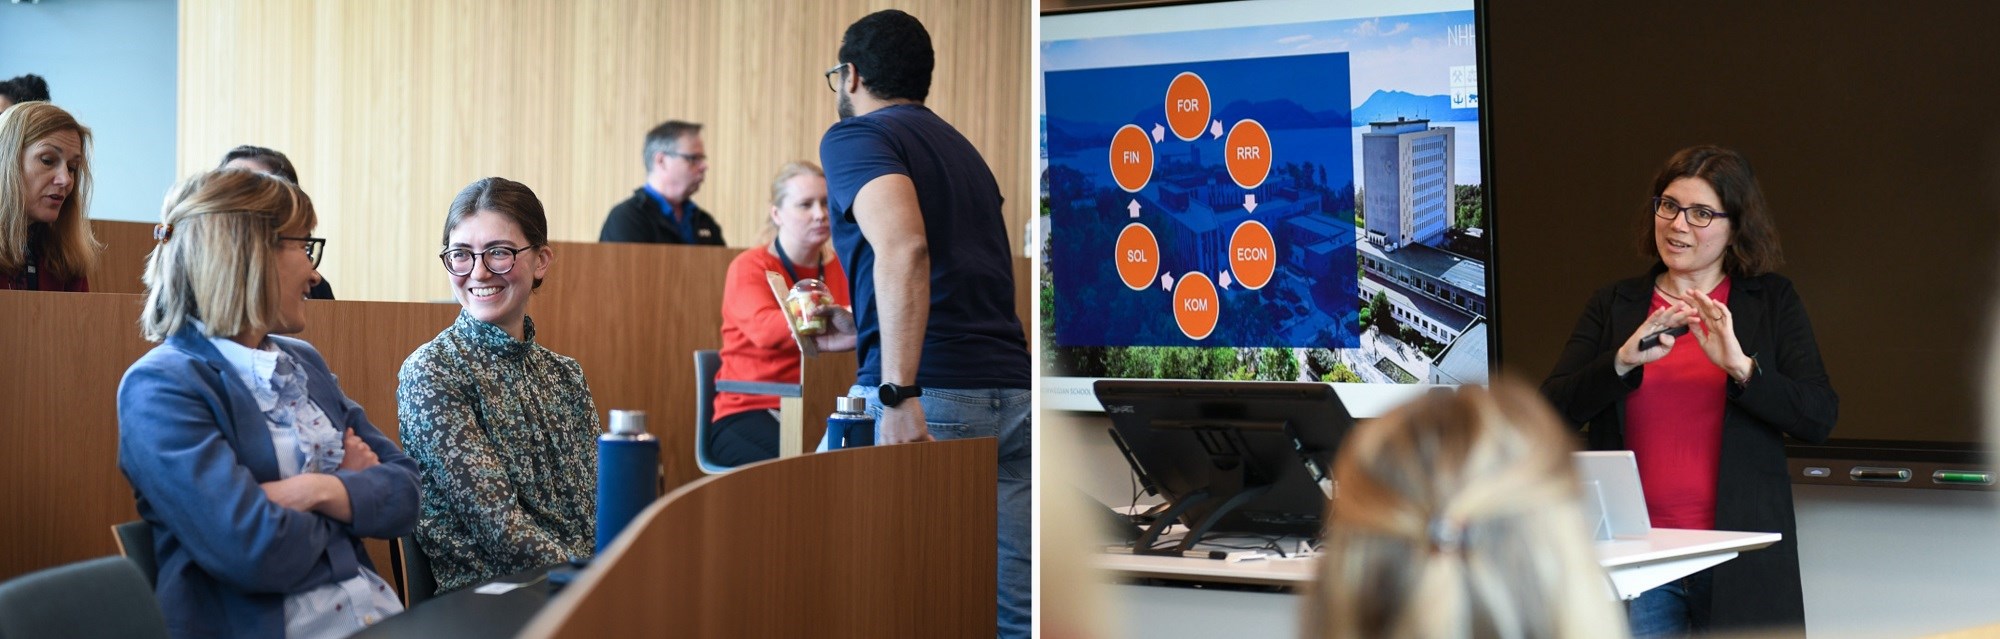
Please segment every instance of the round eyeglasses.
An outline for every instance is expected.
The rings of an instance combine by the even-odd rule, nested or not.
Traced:
[[[448,249],[438,254],[448,273],[457,276],[467,276],[472,273],[477,263],[483,259],[486,268],[491,274],[502,275],[510,272],[514,266],[518,254],[535,249],[539,245],[532,245],[518,248],[497,246],[478,251],[462,248]]]
[[[835,79],[835,74],[840,72],[848,63],[843,62],[834,66],[823,73],[829,90],[838,93],[838,89]],[[842,77],[844,81],[844,74]]]
[[[1665,197],[1654,197],[1652,201],[1654,214],[1661,219],[1672,220],[1676,217],[1684,214],[1690,225],[1704,228],[1710,226],[1716,218],[1728,218],[1730,214],[1699,205],[1681,207],[1675,200]]]

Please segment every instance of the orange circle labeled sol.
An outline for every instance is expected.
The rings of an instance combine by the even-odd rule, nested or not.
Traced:
[[[1188,337],[1195,340],[1205,339],[1214,331],[1219,319],[1219,301],[1215,285],[1206,275],[1198,272],[1190,272],[1183,275],[1175,284],[1173,299],[1174,316],[1179,329]]]
[[[1265,128],[1255,120],[1247,119],[1238,122],[1230,130],[1225,142],[1224,157],[1231,179],[1242,188],[1253,189],[1261,185],[1267,177],[1272,163],[1271,140]]]
[[[1209,125],[1211,109],[1209,89],[1201,77],[1191,72],[1182,72],[1171,81],[1166,94],[1165,110],[1169,127],[1176,137],[1184,141],[1192,141],[1202,135]]]
[[[1159,254],[1157,239],[1147,226],[1136,223],[1126,225],[1117,238],[1115,246],[1115,261],[1120,278],[1127,287],[1134,290],[1144,290],[1150,286],[1158,272]]]
[[[1275,271],[1276,255],[1274,240],[1268,228],[1256,221],[1246,221],[1237,227],[1230,240],[1229,259],[1233,276],[1236,282],[1252,290],[1259,289],[1269,283]]]
[[[1120,128],[1114,135],[1110,148],[1109,158],[1112,175],[1119,187],[1128,192],[1137,192],[1150,181],[1154,159],[1152,145],[1145,132],[1137,126],[1128,124]]]

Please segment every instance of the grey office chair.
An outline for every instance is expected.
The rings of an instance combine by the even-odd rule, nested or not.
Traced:
[[[144,576],[149,587],[157,585],[157,566],[152,532],[149,523],[142,519],[111,526],[120,554],[136,565]]]
[[[102,557],[24,575],[0,585],[0,639],[33,638],[89,638],[104,637],[169,639],[166,623],[152,589],[134,562],[122,557]]]
[[[437,586],[427,556],[419,546],[414,534],[399,537],[391,541],[390,554],[393,575],[401,592],[405,609],[410,609],[436,596]]]
[[[698,350],[693,352],[697,386],[695,432],[695,456],[698,465],[705,474],[717,474],[733,470],[734,466],[721,465],[710,459],[708,448],[712,427],[715,394],[720,391],[758,395],[769,395],[781,397],[798,397],[801,393],[801,385],[780,383],[716,380],[720,365],[719,350]]]

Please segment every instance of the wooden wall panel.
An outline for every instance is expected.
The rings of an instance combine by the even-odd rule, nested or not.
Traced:
[[[751,244],[765,221],[770,177],[785,160],[816,159],[818,137],[834,120],[834,99],[819,74],[834,64],[841,33],[850,22],[878,8],[900,7],[926,22],[938,53],[930,107],[955,124],[978,146],[1006,193],[1010,244],[1017,247],[1035,204],[1031,159],[1029,3],[1010,0],[880,0],[492,1],[185,0],[181,5],[179,173],[209,169],[227,148],[247,142],[288,152],[322,213],[319,234],[330,239],[324,271],[344,299],[415,301],[445,298],[448,293],[430,269],[445,209],[456,191],[477,178],[496,174],[528,184],[544,200],[556,241],[594,241],[608,208],[629,195],[644,177],[640,149],[645,130],[670,117],[702,122],[711,169],[695,200],[718,217],[732,246]]]

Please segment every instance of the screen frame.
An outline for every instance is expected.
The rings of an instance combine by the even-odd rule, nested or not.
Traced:
[[[1488,253],[1485,272],[1486,302],[1487,366],[1488,380],[1501,373],[1502,351],[1501,299],[1498,275],[1500,258],[1495,190],[1492,110],[1488,106],[1491,71],[1488,38],[1490,32],[1488,0],[1471,0],[1475,33],[1475,55],[1480,106],[1477,127],[1480,139],[1481,203],[1485,214],[1481,225]],[[1039,104],[1046,104],[1040,77],[1044,72],[1039,51],[1046,40],[1039,18],[1215,4],[1276,3],[1283,0],[1148,0],[1116,1],[1053,7],[1045,0],[1039,8],[1036,30],[1036,76],[1033,99]],[[1100,381],[1210,381],[1214,380],[1166,380],[1139,378],[1092,378],[1048,374],[1041,366],[1042,346],[1035,344],[1039,400],[1051,409],[1089,413],[1104,411],[1093,393],[1081,392]],[[1450,386],[1425,383],[1401,384],[1378,384],[1311,382],[1331,385],[1354,417],[1375,417],[1424,392]],[[1035,285],[1039,290],[1048,250],[1038,245],[1035,256]],[[1046,132],[1037,125],[1037,144],[1045,143]],[[1051,390],[1050,380],[1066,380],[1055,388]],[[1046,117],[1046,107],[1037,107],[1036,112]]]

